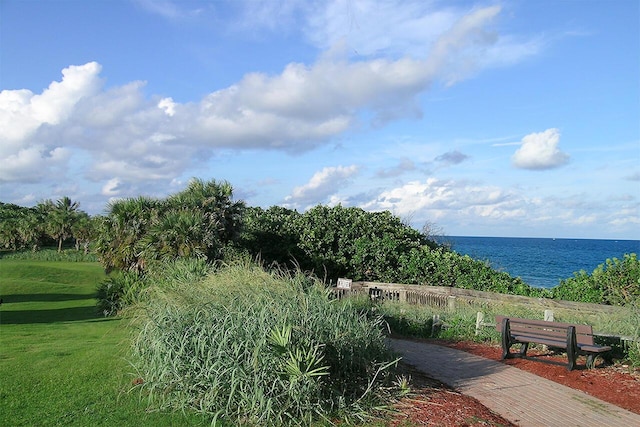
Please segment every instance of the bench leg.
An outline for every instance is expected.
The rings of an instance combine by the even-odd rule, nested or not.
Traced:
[[[595,363],[597,356],[596,354],[591,353],[587,355],[587,359],[586,364],[587,369],[592,369],[595,367]]]
[[[528,349],[529,343],[523,343],[521,346],[520,353],[520,357],[524,358],[526,355]]]
[[[502,355],[503,360],[509,357],[510,355],[511,340],[510,339],[510,332],[509,319],[504,317],[502,324],[501,331]]]
[[[575,326],[569,326],[567,334],[567,346],[568,368],[566,368],[570,371],[574,369],[576,364],[578,353],[577,341],[576,337]]]

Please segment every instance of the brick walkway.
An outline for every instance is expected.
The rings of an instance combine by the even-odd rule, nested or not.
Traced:
[[[640,416],[586,394],[511,366],[462,351],[431,344],[404,340],[390,339],[391,347],[402,355],[404,361],[412,365],[429,376],[451,386],[462,393],[475,398],[487,407],[520,427],[559,427],[582,426],[586,427],[621,426],[640,426]]]

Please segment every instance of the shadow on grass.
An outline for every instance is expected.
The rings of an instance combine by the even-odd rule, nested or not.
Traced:
[[[6,303],[37,302],[46,301],[63,301],[78,300],[95,299],[95,293],[87,294],[59,293],[32,293],[30,294],[13,294],[2,296],[3,300],[3,304]]]
[[[56,309],[30,310],[8,310],[2,309],[0,312],[0,324],[4,325],[9,324],[53,323],[58,322],[97,320],[103,320],[105,319],[95,306],[89,306],[85,307],[76,307]]]

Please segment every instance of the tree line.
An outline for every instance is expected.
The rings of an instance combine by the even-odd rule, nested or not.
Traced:
[[[37,250],[45,245],[56,244],[59,252],[65,242],[73,241],[77,249],[94,250],[107,272],[118,271],[143,275],[154,264],[186,258],[200,259],[209,262],[242,257],[258,260],[266,266],[306,271],[318,277],[328,284],[341,277],[359,280],[447,286],[521,295],[578,300],[593,299],[615,304],[620,300],[635,300],[640,293],[640,265],[635,255],[607,262],[607,268],[600,268],[588,288],[584,277],[564,281],[554,290],[531,287],[519,278],[493,269],[487,262],[461,255],[435,242],[427,232],[421,232],[404,223],[389,212],[368,212],[356,207],[316,206],[302,213],[276,205],[266,209],[248,206],[242,201],[234,200],[232,185],[225,181],[192,179],[184,191],[161,198],[142,197],[122,199],[110,203],[105,214],[91,217],[79,209],[79,204],[65,197],[56,202],[44,201],[30,209],[8,204],[0,204],[0,246],[6,250]],[[621,287],[623,295],[615,301],[603,297]],[[605,290],[602,284],[610,275],[612,284]]]
[[[55,202],[51,200],[45,200],[30,208],[20,206],[13,204],[0,202],[0,248],[12,251],[30,250],[34,252],[46,246],[56,245],[58,252],[62,251],[63,245],[69,238],[74,241],[77,251],[82,247],[86,254],[89,250],[89,245],[95,236],[95,220],[86,213],[80,210],[78,202],[73,202],[70,198],[65,196]]]

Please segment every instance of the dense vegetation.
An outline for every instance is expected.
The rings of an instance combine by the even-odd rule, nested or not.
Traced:
[[[100,220],[97,236],[96,249],[101,261],[107,271],[114,270],[144,272],[148,264],[154,261],[168,261],[180,258],[203,258],[211,261],[221,258],[224,247],[235,240],[240,230],[243,202],[232,201],[232,188],[229,183],[212,181],[208,182],[193,179],[185,190],[165,199],[153,199],[144,197],[120,200],[112,203],[109,207],[107,215]]]
[[[368,212],[358,208],[317,206],[302,213],[282,207],[261,208],[245,206],[243,202],[233,200],[233,190],[230,183],[193,179],[185,190],[164,199],[142,197],[119,200],[110,205],[105,216],[90,217],[78,209],[79,205],[66,197],[57,202],[45,201],[32,208],[22,208],[14,205],[0,204],[0,243],[5,249],[35,251],[52,241],[60,249],[65,241],[71,240],[88,251],[90,241],[106,271],[119,270],[102,289],[105,294],[104,313],[111,313],[121,308],[120,296],[137,292],[130,289],[138,276],[148,274],[151,265],[181,258],[196,258],[210,262],[248,256],[272,267],[301,270],[320,278],[328,285],[340,276],[358,280],[447,286],[521,295],[620,305],[636,302],[640,293],[640,264],[635,254],[627,254],[623,260],[609,260],[592,273],[579,272],[552,290],[531,287],[519,278],[495,270],[486,262],[461,255],[433,241],[426,235],[405,224],[389,212]]]
[[[235,425],[310,425],[314,419],[365,419],[373,406],[381,405],[390,390],[387,370],[395,362],[385,345],[379,318],[367,318],[351,307],[350,301],[331,301],[324,285],[304,275],[270,272],[251,264],[236,264],[220,268],[200,280],[171,277],[159,280],[137,309],[139,330],[134,347],[134,361],[138,374],[145,381],[140,386],[153,397],[154,404],[161,408],[194,409]],[[173,263],[176,269],[187,270],[197,267],[197,263]]]
[[[304,270],[311,271],[328,281],[346,277],[356,280],[424,284],[436,286],[450,286],[516,294],[541,296],[545,291],[526,285],[521,279],[512,277],[506,273],[493,270],[487,263],[460,255],[430,240],[422,233],[403,223],[389,212],[367,212],[359,208],[337,206],[333,207],[317,206],[301,214],[281,207],[273,207],[269,209],[248,208],[244,216],[244,227],[239,244],[242,249],[270,264],[275,263],[282,265],[292,264]]]
[[[605,263],[600,265],[590,274],[584,271],[574,273],[574,277],[562,280],[560,284],[552,290],[554,298],[565,300],[598,303],[614,305],[640,305],[640,263],[636,254],[625,254],[623,259],[607,259]]]
[[[62,251],[63,243],[69,239],[73,239],[77,251],[82,245],[84,253],[89,253],[89,242],[93,239],[95,231],[95,220],[79,209],[79,203],[73,201],[66,196],[55,202],[48,200],[38,203],[34,208],[27,208],[0,202],[0,248],[12,251],[30,250],[34,253],[44,246],[56,245],[58,253]]]

